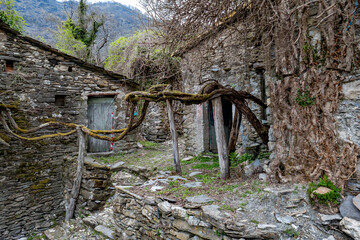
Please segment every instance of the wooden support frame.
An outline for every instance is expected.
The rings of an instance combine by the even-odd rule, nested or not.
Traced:
[[[78,197],[80,189],[82,177],[83,168],[84,164],[85,144],[85,135],[81,128],[78,125],[77,130],[79,141],[79,149],[77,163],[77,168],[75,177],[71,193],[69,204],[66,210],[66,213],[65,220],[68,221],[72,218],[74,213],[76,201]]]
[[[226,143],[224,127],[224,123],[222,105],[221,97],[219,97],[212,100],[214,116],[214,121],[216,138],[218,153],[220,169],[220,175],[221,179],[228,179],[230,176],[229,166],[228,147]]]

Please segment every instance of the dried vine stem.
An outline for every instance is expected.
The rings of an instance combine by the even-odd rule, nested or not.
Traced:
[[[260,105],[266,107],[266,106],[261,100],[246,92],[242,91],[235,91],[234,89],[225,87],[215,82],[210,82],[204,86],[198,94],[189,94],[176,91],[169,91],[166,84],[156,85],[149,89],[149,92],[133,92],[126,95],[125,100],[129,102],[130,104],[129,122],[127,127],[119,130],[95,130],[89,129],[85,126],[72,123],[65,123],[53,121],[28,130],[19,128],[6,107],[0,107],[0,119],[6,131],[13,136],[19,139],[33,141],[50,138],[68,136],[76,132],[76,128],[80,127],[82,131],[92,137],[103,140],[116,142],[122,139],[131,131],[138,127],[142,123],[145,118],[149,102],[156,102],[170,100],[176,100],[186,104],[199,104],[212,99],[223,96],[233,102],[240,112],[242,112],[248,119],[263,140],[266,145],[268,141],[268,130],[266,126],[262,125],[255,115],[247,105],[246,100],[247,99],[251,100]],[[57,133],[33,137],[25,137],[18,134],[11,130],[6,122],[5,117],[8,117],[10,123],[15,130],[24,133],[33,133],[39,131],[44,128],[52,126],[62,126],[75,129],[65,133]],[[142,112],[139,118],[134,124],[134,113],[136,105],[141,100],[145,100],[142,106]],[[105,136],[99,134],[111,134],[114,133],[118,133],[121,135],[114,137]]]
[[[279,80],[268,80],[273,113],[274,133],[276,140],[275,152],[277,156],[272,166],[279,180],[307,180],[318,180],[319,176],[327,174],[331,180],[343,186],[344,182],[354,172],[358,150],[354,144],[349,142],[345,143],[337,136],[334,117],[339,101],[339,94],[341,90],[342,75],[360,64],[359,49],[356,50],[355,31],[355,25],[348,26],[355,9],[355,1],[319,0],[312,1],[302,0],[277,0],[273,1],[263,0],[256,1],[242,0],[206,0],[198,1],[176,0],[171,4],[166,0],[143,0],[145,6],[149,6],[156,16],[154,19],[156,26],[164,32],[165,40],[177,48],[183,49],[182,53],[190,50],[208,39],[215,43],[218,39],[227,37],[232,31],[223,31],[230,27],[243,31],[243,35],[237,33],[238,37],[250,33],[256,36],[251,41],[247,42],[247,49],[242,49],[252,54],[262,53],[261,57],[265,64],[268,75]],[[315,105],[310,107],[302,108],[294,101],[297,91],[309,87],[310,95],[316,97]],[[243,37],[239,37],[239,42],[243,42]],[[202,55],[206,55],[203,49]]]

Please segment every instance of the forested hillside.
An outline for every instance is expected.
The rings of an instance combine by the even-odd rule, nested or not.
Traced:
[[[26,34],[32,37],[40,39],[44,39],[47,43],[52,44],[54,43],[54,39],[53,34],[57,29],[58,24],[62,21],[66,19],[66,14],[71,14],[72,11],[76,11],[77,6],[77,2],[59,2],[55,0],[15,0],[15,8],[25,20],[28,24],[26,28]],[[140,11],[134,8],[128,7],[118,3],[112,2],[100,2],[102,3],[89,4],[89,11],[104,15],[106,18],[106,27],[109,31],[110,38],[110,42],[121,36],[129,35],[140,28],[145,17]]]

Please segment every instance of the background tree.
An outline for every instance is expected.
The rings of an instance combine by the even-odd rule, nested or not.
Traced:
[[[14,0],[0,0],[0,19],[7,24],[12,28],[17,31],[22,33],[23,32],[26,25],[25,21],[14,8]]]
[[[81,0],[79,3],[76,14],[74,14],[71,10],[69,15],[67,13],[67,20],[61,23],[62,24],[58,27],[58,31],[56,35],[56,47],[60,50],[64,52],[75,56],[85,61],[93,63],[102,64],[97,57],[99,50],[104,46],[107,41],[106,33],[103,37],[102,43],[95,50],[95,41],[97,37],[100,30],[105,31],[104,27],[105,21],[104,16],[100,16],[94,13],[95,12],[88,14],[87,10],[88,6],[85,0]]]
[[[171,83],[177,88],[179,87],[179,83],[181,80],[179,58],[171,56],[171,54],[168,47],[161,43],[162,39],[158,32],[151,30],[145,30],[128,37],[122,37],[111,43],[108,56],[105,62],[105,67],[110,70],[117,72],[134,79],[145,89],[152,85],[160,83]]]

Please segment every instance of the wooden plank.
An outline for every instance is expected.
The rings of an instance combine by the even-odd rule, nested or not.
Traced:
[[[170,125],[171,134],[172,138],[173,146],[173,155],[174,165],[176,173],[181,174],[181,168],[179,156],[178,141],[178,140],[175,123],[174,114],[171,101],[170,100],[166,100],[167,106],[168,114]]]
[[[214,116],[214,122],[215,128],[216,138],[218,153],[220,169],[220,175],[221,179],[227,179],[230,177],[229,166],[229,162],[227,146],[225,137],[224,124],[222,106],[222,102],[220,97],[219,97],[212,100]]]
[[[79,126],[78,125],[77,130],[79,141],[79,149],[77,161],[77,168],[75,177],[71,193],[69,204],[66,210],[66,215],[65,220],[68,221],[73,217],[76,201],[78,197],[80,189],[82,177],[83,168],[84,164],[85,144],[85,135]]]

